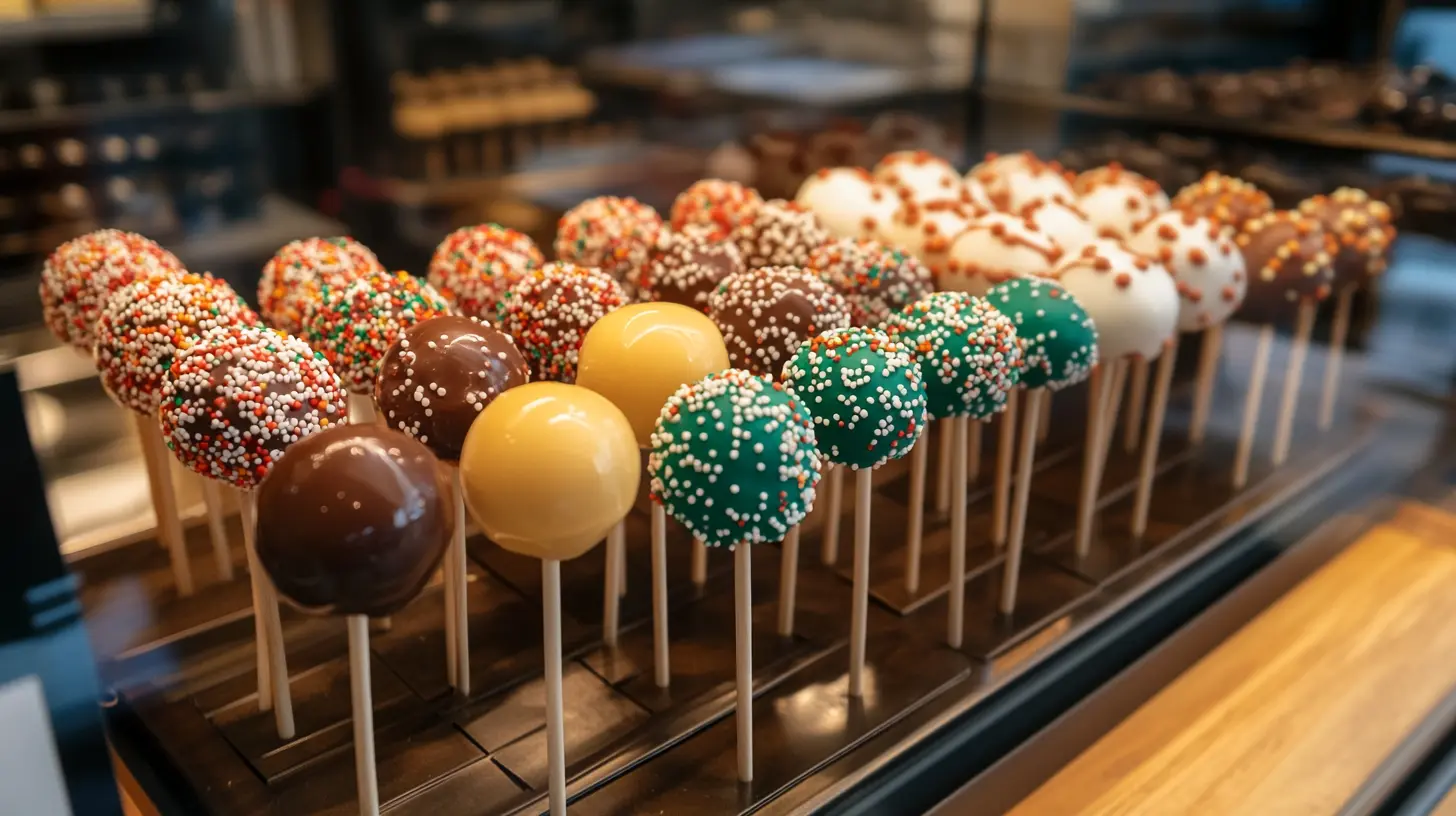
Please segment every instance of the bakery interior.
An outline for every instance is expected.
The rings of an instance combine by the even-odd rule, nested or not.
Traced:
[[[1456,6],[1441,0],[708,0],[0,0],[0,442],[13,528],[0,552],[0,706],[17,729],[0,743],[0,813],[167,814],[830,813],[1456,814],[1456,247]],[[561,560],[554,580],[529,556],[491,541],[476,493],[490,476],[458,450],[453,504],[468,536],[451,567],[391,614],[318,614],[256,594],[272,588],[245,542],[278,514],[168,454],[98,372],[99,357],[58,335],[43,291],[56,247],[105,228],[138,233],[234,290],[276,328],[259,281],[290,242],[349,235],[383,269],[433,278],[442,242],[457,229],[498,223],[551,259],[593,265],[570,232],[583,202],[624,200],[665,235],[693,217],[690,187],[707,178],[784,208],[789,237],[750,266],[815,266],[809,239],[874,239],[919,270],[918,291],[961,290],[986,258],[971,234],[1044,233],[1053,258],[1114,267],[1185,236],[1142,227],[1162,211],[1214,226],[1209,239],[1249,275],[1245,307],[1132,354],[1023,393],[1000,417],[931,420],[910,454],[854,470],[833,455],[792,534],[731,552],[695,543],[676,504],[659,564],[653,455],[636,460],[621,541]],[[1323,262],[1332,285],[1257,295],[1261,258]],[[1339,206],[1359,209],[1359,272],[1336,279]],[[624,300],[658,301],[645,249]],[[1092,282],[1085,303],[1093,321],[1126,301]],[[1122,211],[1130,177],[1148,217]],[[285,737],[280,693],[268,672],[292,689]],[[361,738],[358,675],[373,722]],[[1197,304],[1166,253],[1184,308]],[[160,504],[157,468],[170,472],[169,505]],[[582,231],[610,233],[612,213]]]

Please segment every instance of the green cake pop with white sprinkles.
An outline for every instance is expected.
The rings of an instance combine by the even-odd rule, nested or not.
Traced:
[[[963,416],[985,421],[1005,409],[1009,392],[1021,381],[1022,351],[1013,322],[984,300],[963,291],[935,292],[886,318],[884,331],[903,342],[919,364],[928,399],[927,410],[933,419]]]
[[[991,288],[984,297],[993,307],[1012,320],[1022,345],[1024,369],[1021,376],[1022,385],[1030,389],[1046,388],[1055,391],[1085,380],[1098,361],[1098,334],[1094,323],[1080,303],[1063,287],[1051,281],[1035,278],[1018,278]]]
[[[919,367],[905,345],[877,329],[853,327],[826,332],[803,344],[784,369],[783,378],[801,398],[813,418],[819,449],[830,461],[855,469],[871,469],[908,453],[924,429],[927,398]]]
[[[665,404],[652,436],[648,465],[653,500],[711,548],[780,541],[811,509],[821,474],[813,426],[799,399],[782,384],[740,369],[727,369],[680,388]]]

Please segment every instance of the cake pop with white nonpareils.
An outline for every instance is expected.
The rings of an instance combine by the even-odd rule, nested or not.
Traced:
[[[982,296],[994,286],[1016,278],[1046,276],[1065,252],[1049,235],[1038,230],[1026,220],[1003,213],[990,213],[978,219],[958,235],[950,245],[943,271],[937,278],[937,286],[944,290],[963,291]]]
[[[885,185],[900,198],[909,201],[925,202],[946,199],[959,201],[962,193],[962,179],[950,163],[926,151],[899,151],[888,154],[877,163],[872,174],[874,180]]]
[[[657,252],[647,268],[645,283],[651,300],[682,304],[706,312],[710,295],[722,280],[744,268],[740,251],[735,243],[716,237],[710,228],[690,226],[682,232],[664,232]]]
[[[756,190],[738,182],[719,179],[704,179],[694,183],[676,197],[670,212],[671,230],[682,231],[692,227],[704,228],[716,236],[732,235],[741,223],[750,219],[753,213],[764,201]]]
[[[1247,286],[1244,259],[1236,246],[1232,232],[1218,222],[1183,211],[1172,210],[1159,215],[1142,226],[1128,242],[1129,249],[1159,261],[1173,277],[1180,299],[1178,330],[1184,332],[1200,331],[1224,323],[1243,302]]]
[[[542,266],[545,259],[530,237],[515,230],[488,223],[456,229],[438,245],[429,264],[427,281],[463,315],[493,319],[501,294],[525,274]]]
[[[1116,163],[1088,170],[1076,177],[1074,188],[1078,197],[1078,205],[1103,238],[1129,239],[1140,225],[1170,208],[1170,201],[1159,185],[1150,179],[1127,170]]]
[[[825,331],[848,326],[851,319],[850,309],[843,296],[812,272],[796,267],[770,267],[743,271],[725,278],[709,299],[709,315],[722,332],[732,366],[762,375],[776,376],[802,343]]]
[[[1098,230],[1085,213],[1075,205],[1058,200],[1047,199],[1031,202],[1018,213],[1025,222],[1054,241],[1065,252],[1075,252],[1098,238]]]
[[[558,222],[554,248],[560,261],[599,269],[623,284],[629,297],[635,297],[641,276],[655,249],[663,228],[662,219],[653,208],[631,197],[599,196],[584,201],[565,213]]]
[[[527,275],[503,295],[499,313],[499,327],[513,338],[532,367],[532,379],[574,382],[580,345],[587,331],[604,315],[629,301],[618,281],[598,270],[555,261]]]
[[[872,238],[878,236],[882,227],[890,221],[902,202],[893,189],[874,181],[865,169],[854,167],[821,168],[805,180],[794,199],[796,203],[813,213],[824,227],[839,238]]]
[[[1179,312],[1179,298],[1173,278],[1160,262],[1129,250],[1120,242],[1100,239],[1063,259],[1049,276],[1066,288],[1082,306],[1098,328],[1099,359],[1107,361],[1136,356],[1149,361],[1157,358],[1176,330]]]
[[[819,275],[843,294],[850,307],[852,324],[859,326],[878,326],[887,318],[930,293],[934,287],[930,273],[915,257],[904,251],[890,248],[876,241],[840,239],[819,248],[810,257],[809,270]]]
[[[337,286],[362,276],[387,272],[372,251],[352,238],[344,237],[319,238],[315,237],[292,242],[279,249],[264,267],[258,287],[258,310],[269,325],[289,333],[300,333],[310,305],[317,300],[324,284]]]
[[[324,284],[318,301],[309,306],[302,336],[313,348],[322,352],[351,393],[365,395],[373,393],[382,358],[404,331],[421,321],[451,312],[450,304],[431,286],[400,270],[392,274],[371,274],[337,286]]]
[[[879,238],[883,243],[908,252],[930,269],[933,275],[938,275],[944,271],[951,242],[979,218],[979,213],[958,200],[937,200],[925,202],[907,201],[896,212],[895,216],[882,227]]]
[[[754,211],[753,216],[740,224],[732,237],[740,252],[744,265],[749,269],[780,266],[801,266],[807,263],[809,254],[817,247],[833,239],[833,234],[822,225],[814,214],[795,203],[777,199],[766,201]]]
[[[104,229],[83,235],[62,244],[48,256],[42,268],[39,289],[45,323],[57,339],[89,354],[94,347],[96,324],[111,295],[136,280],[182,275],[186,271],[176,257],[151,240],[137,234],[111,229]]]
[[[1252,184],[1241,179],[1214,172],[1210,172],[1196,182],[1181,189],[1171,200],[1171,208],[1192,212],[1197,216],[1209,217],[1238,231],[1248,221],[1270,213],[1273,209],[1273,202],[1269,195]]]

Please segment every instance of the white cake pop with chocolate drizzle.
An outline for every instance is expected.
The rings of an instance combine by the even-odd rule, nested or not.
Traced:
[[[1049,199],[1033,202],[1022,209],[1019,214],[1029,224],[1054,241],[1067,253],[1074,253],[1098,238],[1098,231],[1086,214],[1073,204]]]
[[[950,245],[954,238],[972,224],[978,215],[973,210],[958,200],[946,199],[921,203],[906,201],[881,231],[880,238],[883,243],[908,252],[921,261],[933,274],[938,275],[944,270]]]
[[[936,282],[941,290],[964,291],[982,297],[992,287],[1016,278],[1047,276],[1064,253],[1053,239],[1024,220],[1005,213],[991,213],[980,218],[955,238],[950,247],[944,268]]]
[[[926,151],[900,151],[888,154],[875,167],[873,173],[874,180],[887,186],[901,198],[907,201],[925,202],[945,199],[959,200],[962,194],[962,179],[950,163]]]
[[[1140,225],[1171,208],[1169,198],[1157,183],[1141,175],[1126,170],[1116,163],[1086,171],[1078,176],[1074,188],[1079,196],[1078,203],[1103,238],[1129,239]]]
[[[821,169],[807,178],[798,190],[795,202],[816,216],[821,224],[838,238],[872,238],[878,236],[881,227],[889,222],[901,203],[897,193],[885,185],[875,182],[867,171],[861,168],[839,167]]]
[[[1142,226],[1128,243],[1131,250],[1158,260],[1173,276],[1180,299],[1178,330],[1184,332],[1199,331],[1225,322],[1243,302],[1248,286],[1244,258],[1235,243],[1233,231],[1213,220],[1182,211],[1167,211]]]
[[[1103,239],[1087,245],[1061,262],[1050,276],[1064,286],[1082,305],[1097,326],[1100,357],[1105,360],[1135,357],[1152,360],[1161,354],[1165,343],[1175,334],[1179,312],[1179,297],[1172,277],[1159,262],[1130,250],[1120,242]]]

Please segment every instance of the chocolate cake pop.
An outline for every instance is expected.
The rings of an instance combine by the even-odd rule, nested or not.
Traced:
[[[640,273],[649,260],[663,228],[662,220],[654,209],[631,197],[599,196],[585,201],[565,213],[558,222],[555,250],[559,260],[586,267],[596,267],[628,287],[627,295],[634,295]]]
[[[374,394],[386,425],[422,442],[444,462],[458,462],[467,432],[479,413],[503,392],[528,382],[528,365],[510,336],[477,319],[455,315],[442,315],[423,320],[404,330],[381,361]]]
[[[336,286],[325,284],[321,287],[319,299],[308,307],[302,337],[315,349],[322,352],[349,391],[356,394],[373,394],[383,356],[406,329],[423,320],[450,313],[449,304],[433,287],[402,271],[391,274],[371,274]]]
[[[709,298],[709,315],[722,331],[732,366],[763,375],[776,376],[801,344],[819,333],[850,325],[850,309],[843,297],[813,273],[797,267],[769,267],[742,271],[726,278]]]
[[[983,295],[995,285],[1017,278],[1047,275],[1063,254],[1062,248],[1049,236],[1039,231],[1026,220],[1003,213],[990,213],[977,220],[959,235],[950,246],[943,273],[937,279],[938,288]]]
[[[899,151],[888,154],[877,163],[873,171],[873,179],[886,186],[905,201],[960,200],[962,183],[960,176],[948,162],[924,150],[911,151]]]
[[[985,296],[990,304],[1013,321],[1023,348],[1023,365],[1022,384],[1029,389],[1045,388],[1055,391],[1085,380],[1098,361],[1099,329],[1076,298],[1062,286],[1052,281],[1035,278],[1017,278],[992,287]]]
[[[1299,212],[1320,222],[1326,233],[1334,238],[1338,247],[1333,259],[1334,287],[1340,289],[1348,285],[1361,284],[1384,273],[1388,263],[1388,254],[1395,237],[1390,207],[1360,189],[1341,187],[1328,196],[1315,196],[1300,203]]]
[[[822,225],[837,237],[844,238],[871,238],[877,236],[881,227],[891,219],[901,203],[894,191],[885,185],[875,182],[866,170],[856,167],[838,167],[821,169],[806,179],[796,195],[795,202],[816,215]]]
[[[904,343],[915,356],[927,394],[927,412],[932,419],[966,415],[979,421],[991,418],[1005,409],[1010,392],[1021,381],[1022,351],[1013,322],[984,300],[964,292],[935,292],[892,315],[885,321],[885,332]]]
[[[885,319],[931,292],[933,285],[929,271],[915,258],[904,251],[887,247],[877,241],[841,239],[818,248],[810,257],[808,268],[833,286],[845,297],[850,309],[852,326],[879,326]]]
[[[553,262],[528,274],[506,292],[501,301],[499,327],[516,340],[517,345],[532,367],[532,379],[574,382],[580,345],[586,333],[598,319],[629,301],[618,281],[599,270],[562,262]]]
[[[714,236],[732,235],[739,225],[750,219],[763,200],[757,191],[738,182],[718,179],[703,179],[692,184],[675,198],[670,214],[671,229],[681,232],[691,226],[705,228]]]
[[[711,228],[690,226],[681,232],[664,232],[657,252],[646,273],[646,288],[651,299],[684,305],[706,312],[710,295],[723,279],[743,269],[742,255],[735,243],[715,236]]]
[[[94,347],[96,323],[110,296],[135,280],[180,275],[185,271],[181,263],[170,253],[151,240],[137,234],[111,229],[104,229],[86,234],[62,244],[48,256],[42,269],[39,290],[45,323],[57,339],[89,354]]]
[[[1178,330],[1184,332],[1199,331],[1224,323],[1243,302],[1247,284],[1243,257],[1236,246],[1231,231],[1216,222],[1186,211],[1173,210],[1159,215],[1142,226],[1128,243],[1130,249],[1160,262],[1173,277],[1180,299]]]
[[[1179,297],[1172,277],[1162,265],[1153,259],[1130,251],[1119,242],[1100,239],[1064,259],[1050,275],[1076,298],[1098,328],[1099,359],[1106,360],[1134,357],[1150,360],[1157,358],[1176,330],[1179,308]]]
[[[1293,316],[1302,303],[1323,301],[1329,295],[1334,277],[1333,257],[1337,249],[1336,240],[1325,231],[1318,220],[1292,211],[1274,211],[1248,221],[1236,237],[1236,243],[1243,256],[1249,279],[1247,296],[1237,316],[1246,322],[1271,323]]]
[[[747,268],[752,269],[763,267],[804,265],[813,249],[831,240],[833,236],[818,220],[816,216],[795,203],[777,199],[764,202],[754,213],[752,218],[740,224],[733,237]]]
[[[427,280],[460,314],[487,319],[494,318],[501,294],[525,274],[538,268],[544,263],[544,258],[532,240],[522,233],[493,224],[482,224],[456,229],[439,244],[429,264]]]
[[[1041,233],[1050,238],[1065,252],[1075,252],[1098,238],[1098,229],[1083,211],[1073,204],[1050,199],[1035,201],[1023,208],[1019,214],[1022,220]]]
[[[909,252],[929,268],[934,275],[940,275],[946,268],[948,251],[953,240],[979,218],[979,213],[959,200],[936,200],[924,202],[908,201],[898,210],[893,218],[881,228],[880,239],[888,245]]]
[[[1272,212],[1273,203],[1269,195],[1251,184],[1240,179],[1214,172],[1210,172],[1197,182],[1181,189],[1170,202],[1173,208],[1188,211],[1200,216],[1209,217],[1236,230],[1241,229],[1246,222]]]
[[[1088,217],[1102,238],[1129,239],[1139,225],[1170,208],[1170,201],[1159,185],[1150,179],[1122,168],[1121,164],[1113,163],[1086,171],[1076,177],[1074,185],[1080,208]]]
[[[311,303],[316,301],[324,284],[337,286],[361,276],[388,272],[367,247],[348,237],[319,238],[315,237],[291,242],[280,249],[264,266],[258,288],[259,312],[270,325],[283,331],[296,334],[302,331],[304,318]]]

